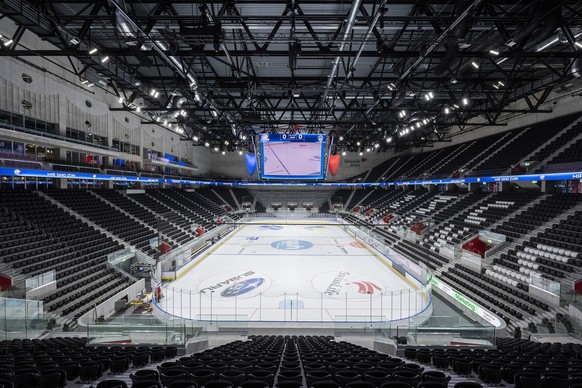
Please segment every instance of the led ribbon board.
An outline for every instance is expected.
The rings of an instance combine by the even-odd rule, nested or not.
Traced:
[[[325,175],[325,151],[326,135],[322,134],[268,134],[264,133],[259,135],[260,152],[260,179],[276,179],[313,180],[324,179]]]

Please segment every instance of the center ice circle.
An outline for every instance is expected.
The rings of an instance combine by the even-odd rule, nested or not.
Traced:
[[[305,250],[313,247],[313,243],[305,240],[289,239],[285,240],[280,240],[272,242],[271,245],[273,248],[283,250]]]

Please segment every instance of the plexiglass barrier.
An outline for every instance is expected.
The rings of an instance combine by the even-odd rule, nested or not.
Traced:
[[[188,340],[202,335],[202,327],[193,324],[180,319],[169,319],[166,321],[161,321],[154,316],[145,316],[125,315],[105,323],[87,324],[87,335],[90,343],[97,343],[120,342],[127,341],[134,344],[138,343],[163,344],[185,344]]]
[[[343,278],[350,274],[339,271],[334,278],[328,279],[330,285],[319,292],[298,292],[294,290],[280,291],[272,291],[265,287],[267,281],[251,271],[218,283],[199,292],[195,290],[175,287],[170,282],[161,286],[161,294],[155,302],[156,313],[178,318],[202,322],[349,322],[365,324],[377,322],[396,321],[414,317],[420,320],[425,319],[432,313],[430,271],[424,264],[418,264],[399,254],[384,244],[373,233],[367,233],[353,226],[344,225],[347,231],[370,246],[383,256],[385,264],[391,266],[395,273],[402,278],[408,287],[399,289],[382,289],[372,282],[366,281],[352,283],[347,287]]]
[[[415,288],[393,291],[377,291],[372,283],[362,282],[357,288],[347,292],[330,291],[326,292],[258,292],[250,295],[240,296],[232,294],[232,289],[226,288],[216,291],[207,291],[199,293],[166,285],[162,287],[162,293],[155,307],[159,313],[178,318],[197,321],[264,322],[352,322],[363,323],[395,321],[414,316],[421,318],[431,315],[431,305],[430,284],[424,285],[417,284]],[[366,289],[368,293],[360,293],[358,289]],[[253,287],[244,282],[243,286]]]
[[[412,318],[395,323],[393,322],[387,324],[386,327],[376,331],[377,341],[392,340],[410,345],[431,346],[462,345],[471,345],[488,346],[495,344],[495,328],[491,325],[483,325],[475,323],[471,323],[462,317],[456,316],[432,316],[421,322],[417,318]]]
[[[25,338],[37,338],[42,332],[46,330],[47,325],[43,308],[43,301],[10,298],[0,298],[0,338],[4,339]]]
[[[32,290],[47,284],[56,280],[56,274],[55,270],[53,270],[28,278],[25,281],[25,287],[26,291]]]

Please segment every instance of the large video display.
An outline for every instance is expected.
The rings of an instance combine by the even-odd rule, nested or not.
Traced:
[[[296,179],[301,180],[310,179],[315,180],[325,178],[325,151],[326,135],[320,134],[260,134],[259,137],[261,161],[260,168],[260,177],[263,179]]]

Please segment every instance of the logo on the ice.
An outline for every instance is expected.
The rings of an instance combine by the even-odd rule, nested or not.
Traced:
[[[313,245],[311,242],[304,240],[289,239],[287,240],[279,240],[272,243],[271,242],[271,246],[276,249],[285,250],[304,250],[313,247]]]
[[[262,278],[250,278],[252,279],[247,279],[236,283],[225,289],[221,292],[221,296],[226,297],[233,297],[242,295],[254,290],[260,287],[266,280]]]
[[[313,278],[312,283],[313,287],[319,292],[331,297],[341,297],[345,296],[349,298],[361,299],[361,295],[368,295],[377,297],[385,291],[385,286],[380,280],[362,273],[343,271],[333,271],[319,274]]]
[[[350,283],[346,284],[349,286],[353,285],[358,287],[358,293],[363,294],[373,294],[376,290],[380,292],[383,290],[379,287],[379,286],[372,282],[368,281],[358,281]]]
[[[259,228],[263,230],[282,230],[283,228],[282,226],[276,225],[263,225],[259,227]]]

